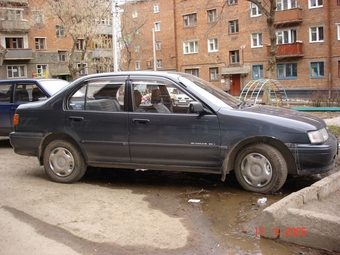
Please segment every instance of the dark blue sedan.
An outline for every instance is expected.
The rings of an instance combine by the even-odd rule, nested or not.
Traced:
[[[58,79],[16,79],[12,80],[0,80],[0,136],[8,136],[11,131],[13,131],[13,118],[16,109],[20,104],[37,101],[44,100],[51,96],[61,89],[69,84],[67,81]]]
[[[32,104],[21,105],[17,108],[15,118],[15,131],[10,134],[10,141],[16,153],[36,157],[51,179],[56,182],[69,183],[78,181],[85,173],[87,166],[114,168],[185,171],[220,174],[223,181],[230,172],[234,171],[238,181],[245,190],[263,193],[272,193],[278,191],[284,184],[288,174],[313,174],[325,172],[333,168],[338,147],[336,139],[329,132],[323,120],[311,115],[277,107],[249,104],[242,102],[199,78],[188,74],[168,72],[120,72],[91,75],[80,78],[48,100]],[[186,104],[175,104],[169,92],[175,89],[192,100]]]

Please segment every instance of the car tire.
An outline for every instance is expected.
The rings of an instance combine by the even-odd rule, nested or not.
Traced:
[[[287,178],[288,171],[287,164],[284,157],[279,150],[272,146],[262,143],[257,143],[247,146],[238,153],[235,163],[235,173],[237,180],[244,190],[255,192],[271,194],[279,190],[284,184]]]
[[[72,183],[77,181],[82,178],[86,171],[87,167],[84,159],[82,155],[76,147],[71,143],[66,141],[60,140],[56,140],[49,143],[44,152],[43,160],[44,166],[46,172],[53,181],[63,183]]]

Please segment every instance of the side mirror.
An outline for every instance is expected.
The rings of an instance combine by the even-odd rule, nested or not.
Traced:
[[[199,102],[191,102],[189,105],[189,113],[196,113],[200,114],[204,112],[204,110],[203,105]]]

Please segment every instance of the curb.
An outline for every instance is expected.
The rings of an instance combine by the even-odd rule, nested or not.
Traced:
[[[311,247],[336,251],[340,251],[340,217],[330,215],[301,209],[303,205],[310,201],[317,200],[321,200],[340,189],[340,172],[338,172],[326,177],[310,186],[291,194],[263,210],[260,222],[261,230],[261,236],[273,239],[279,238],[281,240],[297,244]]]

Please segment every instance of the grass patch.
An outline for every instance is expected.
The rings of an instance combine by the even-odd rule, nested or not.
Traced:
[[[340,126],[329,125],[328,128],[330,132],[331,133],[338,137],[340,136]]]

